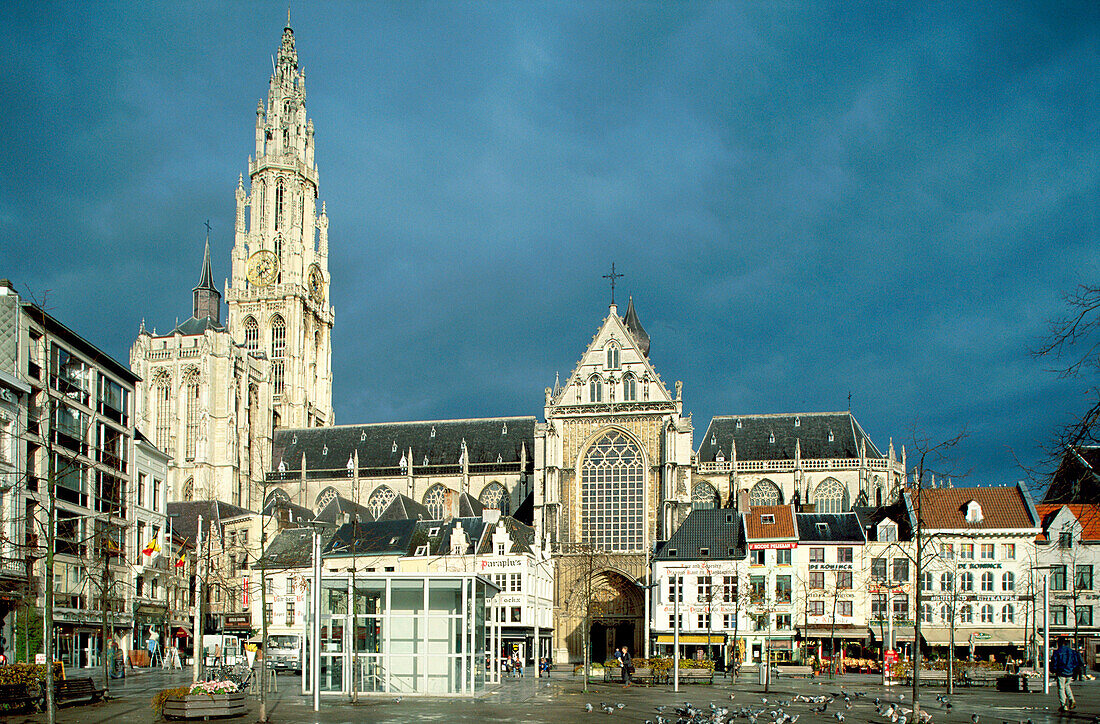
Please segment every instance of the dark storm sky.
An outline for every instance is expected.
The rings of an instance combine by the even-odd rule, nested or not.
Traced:
[[[335,401],[339,423],[542,413],[542,389],[569,373],[608,310],[609,290],[602,276],[615,261],[622,303],[630,293],[653,340],[651,359],[668,386],[683,379],[685,410],[693,413],[697,445],[712,415],[831,410],[851,408],[881,448],[920,433],[937,440],[968,429],[956,463],[973,484],[1014,481],[1041,456],[1038,446],[1082,408],[1091,379],[1062,380],[1029,354],[1076,284],[1097,283],[1100,258],[1100,12],[1096,3],[883,4],[829,3],[298,3],[292,18],[316,133],[322,199],[328,203],[333,284]],[[190,289],[198,280],[205,220],[212,220],[216,279],[228,275],[236,180],[252,150],[256,101],[264,95],[286,13],[281,3],[7,3],[1,8],[0,275],[123,362],[142,319],[162,331],[190,314]]]

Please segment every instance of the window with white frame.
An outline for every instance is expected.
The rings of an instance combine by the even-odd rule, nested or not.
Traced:
[[[959,591],[974,591],[974,581],[973,574],[968,571],[959,574]]]
[[[994,589],[994,575],[990,572],[984,572],[981,577],[981,590],[984,592],[992,592]]]
[[[982,543],[980,551],[982,560],[994,560],[995,556],[995,544],[989,543]]]
[[[709,616],[704,613],[698,613],[697,616],[697,627],[700,629],[704,629],[708,628],[709,622]]]
[[[809,607],[810,615],[815,616],[824,616],[824,600],[814,600],[809,602]]]
[[[1015,622],[1015,610],[1013,604],[1007,604],[1002,607],[1001,614],[1001,622],[1008,624]]]
[[[1002,576],[1002,590],[1010,592],[1015,590],[1015,576],[1013,572],[1009,571],[1004,573]]]
[[[971,605],[963,605],[959,610],[959,621],[962,623],[973,623],[973,611]]]
[[[839,616],[850,617],[853,615],[853,601],[837,601],[837,612]]]
[[[1002,555],[1005,560],[1015,560],[1016,556],[1016,544],[1002,544]]]
[[[993,623],[993,606],[989,604],[983,604],[980,609],[981,623]]]

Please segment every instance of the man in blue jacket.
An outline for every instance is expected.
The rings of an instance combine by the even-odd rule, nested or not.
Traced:
[[[1060,711],[1072,710],[1076,708],[1075,700],[1071,688],[1071,681],[1075,673],[1082,665],[1080,655],[1070,646],[1067,637],[1062,637],[1059,642],[1059,647],[1053,654],[1050,661],[1050,671],[1056,678],[1060,704]]]

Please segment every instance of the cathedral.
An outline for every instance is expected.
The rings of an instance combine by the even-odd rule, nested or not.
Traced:
[[[284,30],[266,100],[258,103],[255,126],[255,158],[248,157],[248,186],[238,177],[231,274],[225,290],[228,318],[222,323],[222,295],[215,286],[208,238],[198,284],[193,290],[192,316],[164,335],[142,329],[130,352],[130,368],[142,378],[137,390],[138,427],[148,432],[158,448],[170,453],[169,486],[174,500],[217,499],[254,510],[262,504],[260,482],[270,463],[272,432],[282,427],[308,427],[332,425],[331,333],[335,312],[329,303],[328,220],[323,202],[318,214],[318,173],[314,158],[314,130],[305,108],[305,75],[299,70],[293,31],[289,24]]]
[[[304,77],[298,69],[293,30],[284,29],[267,100],[257,108],[255,161],[250,158],[248,188],[239,179],[231,277],[224,293],[229,313],[224,325],[207,244],[190,318],[165,335],[142,330],[131,351],[131,367],[143,379],[138,388],[139,427],[154,432],[154,442],[171,455],[170,477],[175,500],[218,499],[256,511],[276,498],[317,512],[337,498],[354,502],[375,519],[395,503],[439,519],[491,507],[532,525],[536,543],[552,551],[555,570],[555,625],[526,650],[563,662],[580,660],[587,636],[596,651],[625,644],[637,653],[644,649],[645,583],[656,543],[668,539],[692,509],[795,503],[828,513],[893,502],[902,487],[905,468],[892,446],[882,454],[849,412],[731,415],[713,418],[696,448],[692,418],[684,412],[683,384],[667,385],[650,361],[651,341],[631,298],[622,314],[613,300],[602,319],[593,314],[595,333],[565,383],[545,388],[542,421],[532,416],[335,425],[333,419],[327,221],[323,203],[318,214],[313,124],[306,115]]]

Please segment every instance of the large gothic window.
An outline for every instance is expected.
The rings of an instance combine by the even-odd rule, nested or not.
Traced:
[[[616,370],[620,368],[620,348],[614,341],[608,344],[606,351],[606,367],[610,370]]]
[[[374,518],[377,519],[396,497],[396,493],[389,486],[383,485],[373,491],[368,499],[366,506]]]
[[[817,486],[814,493],[815,513],[839,513],[846,512],[849,507],[849,498],[847,488],[834,478],[828,478]]]
[[[285,389],[285,369],[286,327],[285,322],[280,315],[275,315],[271,321],[271,349],[273,394],[282,395]]]
[[[709,509],[713,509],[719,507],[719,497],[715,488],[710,484],[706,482],[701,482],[695,484],[692,488],[692,510]]]
[[[170,436],[171,420],[171,381],[169,375],[163,372],[156,377],[153,387],[153,392],[155,423],[155,445],[164,452],[170,452],[168,448]]]
[[[771,505],[779,505],[782,501],[782,497],[780,489],[775,483],[766,479],[759,482],[750,489],[749,500],[750,507],[754,506]]]
[[[186,461],[193,461],[196,457],[199,423],[200,392],[199,375],[198,370],[192,369],[186,373],[183,385],[183,389],[185,409],[185,437],[184,456]]]
[[[436,484],[429,488],[425,494],[423,500],[423,504],[428,510],[433,519],[442,519],[444,510],[447,492],[447,488],[441,484]]]
[[[594,403],[597,402],[601,402],[603,397],[603,386],[601,378],[597,375],[593,375],[589,380],[589,401]]]
[[[504,486],[500,483],[494,481],[485,487],[482,491],[479,497],[479,501],[487,508],[496,509],[500,511],[502,515],[508,515],[511,513],[510,506],[510,499]]]
[[[582,466],[582,540],[605,550],[626,552],[642,550],[644,544],[643,537],[644,485],[645,475],[643,455],[637,445],[621,431],[610,431],[598,438],[585,455]]]
[[[182,490],[182,499],[186,501],[191,501],[194,497],[194,481],[193,477],[189,477],[184,483]]]
[[[333,500],[338,497],[338,493],[335,488],[328,486],[318,496],[315,502],[316,513],[319,513]]]
[[[637,384],[636,379],[632,373],[626,373],[623,377],[623,401],[637,401]]]
[[[250,316],[245,319],[244,326],[244,345],[247,350],[256,351],[259,346],[259,328],[257,322],[253,317]]]

